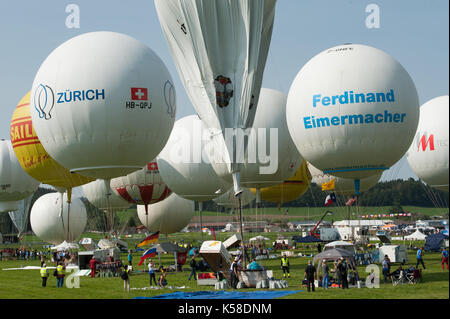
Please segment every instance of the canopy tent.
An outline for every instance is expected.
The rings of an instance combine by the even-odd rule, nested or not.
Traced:
[[[307,236],[298,238],[298,237],[293,240],[297,243],[304,243],[319,242],[323,242],[322,240],[310,235]]]
[[[184,248],[169,242],[163,242],[152,246],[151,249],[156,248],[156,252],[159,253],[167,253],[182,252],[186,252],[186,248]]]
[[[343,258],[349,261],[353,264],[355,263],[354,257],[354,253],[352,253],[344,249],[338,248],[335,248],[326,250],[314,256],[313,262],[314,264],[318,261],[319,261],[319,265],[317,266],[320,266],[322,261],[324,260],[329,261],[334,261]]]
[[[405,240],[425,240],[427,236],[418,230],[415,231],[415,232],[409,235],[404,237]]]
[[[270,240],[269,238],[259,235],[257,236],[256,236],[252,238],[249,239],[249,242],[258,241],[265,241]]]
[[[428,235],[426,238],[425,243],[425,248],[424,246],[425,251],[430,251],[437,252],[441,250],[441,249],[444,245],[444,240],[448,240],[449,237],[441,233],[437,233],[439,234]]]
[[[334,241],[329,243],[324,246],[324,251],[334,249],[336,248],[343,249],[353,254],[355,253],[355,247],[353,243],[351,243],[344,241]]]
[[[161,253],[172,253],[174,254],[175,262],[175,268],[178,263],[177,254],[180,253],[186,253],[187,249],[174,244],[169,242],[163,242],[152,246],[150,249],[156,248],[156,251],[158,254],[159,265],[161,266],[161,256],[160,258]]]
[[[108,249],[115,248],[116,246],[116,244],[114,242],[107,239],[100,239],[98,243],[98,247],[101,249]]]
[[[68,251],[74,249],[79,249],[79,245],[74,243],[69,243],[65,241],[60,244],[56,246],[54,246],[50,248],[51,250],[62,251]]]

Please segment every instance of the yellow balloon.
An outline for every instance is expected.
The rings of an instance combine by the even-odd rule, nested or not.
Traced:
[[[303,160],[302,163],[296,173],[292,177],[280,184],[270,187],[260,188],[260,195],[262,200],[270,202],[278,203],[279,206],[284,203],[292,201],[298,198],[306,192],[311,182],[312,178],[307,166],[306,160]],[[251,191],[256,195],[256,189],[252,187]]]
[[[70,192],[71,188],[79,186],[93,181],[93,179],[72,173],[54,160],[46,151],[39,140],[33,128],[30,110],[30,92],[28,92],[20,101],[13,113],[10,126],[10,134],[12,146],[20,164],[25,171],[34,178],[46,184],[52,185],[57,188],[62,188],[66,189]]]

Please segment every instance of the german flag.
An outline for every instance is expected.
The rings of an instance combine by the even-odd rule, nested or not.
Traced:
[[[151,244],[159,242],[158,241],[159,235],[159,231],[152,234],[147,237],[136,246],[139,247],[140,247]]]

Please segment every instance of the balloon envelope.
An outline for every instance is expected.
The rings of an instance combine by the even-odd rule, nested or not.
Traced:
[[[311,182],[311,176],[308,170],[306,161],[303,161],[301,165],[295,174],[284,182],[274,186],[268,187],[264,187],[260,189],[260,195],[261,199],[265,201],[277,203],[279,205],[298,199],[301,196],[307,191]],[[256,188],[251,188],[252,193],[256,195]]]
[[[408,151],[407,156],[408,162],[416,175],[430,186],[441,190],[448,191],[449,177],[449,95],[434,98],[420,107],[420,118],[415,138]]]
[[[262,78],[272,33],[276,0],[255,1],[251,0],[221,1],[199,0],[155,0],[155,5],[159,19],[171,53],[186,91],[198,115],[213,132],[212,139],[219,153],[229,154],[227,161],[229,172],[233,173],[235,192],[240,193],[239,171],[240,167],[233,159],[237,151],[233,143],[227,145],[225,141],[226,129],[248,128],[252,125],[256,110],[256,101],[258,101]]]
[[[46,151],[39,140],[33,127],[30,111],[30,92],[28,92],[21,100],[16,107],[11,120],[10,133],[12,146],[22,168],[30,175],[41,182],[52,186],[64,188],[71,188],[79,186],[94,180],[93,179],[71,172],[67,169],[55,161]]]
[[[238,207],[238,198],[234,195],[234,191],[232,188],[225,193],[218,197],[212,200],[219,206],[221,206],[227,208],[234,208]],[[256,197],[251,191],[251,190],[247,188],[243,188],[243,191],[240,198],[241,198],[241,205],[244,206],[250,204]]]
[[[108,181],[102,180],[96,180],[92,182],[84,185],[83,184],[82,189],[84,194],[90,203],[99,209],[105,210],[109,208],[110,209],[123,209],[130,208],[131,204],[113,192],[110,187]]]
[[[30,221],[32,230],[37,237],[46,242],[56,245],[66,241],[70,242],[78,239],[86,227],[87,219],[86,209],[80,198],[76,197],[72,197],[72,201],[70,205],[70,219],[69,214],[66,193],[62,199],[61,193],[48,193],[38,198],[33,205],[30,214]],[[61,216],[61,200],[63,199],[63,211]]]
[[[171,194],[171,191],[162,179],[158,167],[157,162],[155,161],[149,163],[142,169],[122,177],[115,178],[110,181],[111,188],[116,195],[132,204],[145,205],[153,204],[163,200]]]
[[[312,164],[308,163],[308,168],[314,182],[320,187],[324,184],[334,180],[335,185],[334,189],[329,191],[339,194],[346,195],[350,195],[354,194],[355,190],[354,185],[354,180],[350,179],[339,177],[334,176],[330,174],[327,174],[313,166]],[[381,177],[383,173],[378,173],[378,174],[364,178],[360,179],[360,193],[368,190],[377,184]]]
[[[21,166],[13,150],[12,143],[8,140],[1,139],[0,142],[0,212],[4,212],[16,210],[18,209],[19,201],[33,194],[39,186],[40,182],[35,179],[26,173]]]
[[[203,145],[203,136],[206,131],[202,122],[196,115],[191,115],[176,121],[168,142],[163,150],[157,158],[158,167],[163,180],[174,193],[184,198],[201,202],[213,199],[219,196],[231,187],[232,185],[220,179],[213,169]]]
[[[160,233],[169,234],[178,232],[188,225],[194,214],[195,205],[193,201],[185,199],[175,194],[171,194],[169,197],[157,203],[149,205],[148,210],[148,215],[146,216],[145,206],[139,205],[137,207],[137,212],[140,220],[146,228],[153,232],[159,231]]]
[[[279,184],[293,176],[300,166],[302,162],[302,158],[291,138],[287,127],[286,118],[286,104],[287,96],[283,93],[272,89],[262,88],[257,105],[257,109],[252,128],[249,135],[249,142],[240,172],[241,185],[248,188],[253,187],[267,187]],[[223,164],[213,162],[213,167],[220,177],[231,183],[232,179],[225,164]]]
[[[175,99],[175,91],[170,74],[161,59],[149,48],[135,39],[123,34],[112,32],[91,32],[74,37],[56,48],[41,65],[35,77],[31,93],[33,126],[42,144],[51,157],[69,170],[89,177],[107,179],[124,175],[140,169],[147,163],[158,155],[167,141],[174,122],[176,108]]]
[[[378,174],[392,166],[403,156],[410,145],[417,127],[419,116],[419,108],[417,91],[411,78],[405,69],[394,59],[383,51],[368,46],[351,44],[331,48],[322,52],[313,58],[302,68],[293,82],[289,91],[287,105],[287,120],[289,131],[299,151],[305,159],[320,170],[343,178],[358,179]]]

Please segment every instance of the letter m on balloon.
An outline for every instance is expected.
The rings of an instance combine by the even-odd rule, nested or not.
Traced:
[[[420,148],[422,148],[422,151],[426,151],[427,148],[429,144],[429,147],[430,151],[434,151],[435,150],[434,143],[434,134],[431,134],[427,139],[427,134],[426,132],[420,137],[419,135],[417,146],[418,146],[417,151],[420,151]]]

